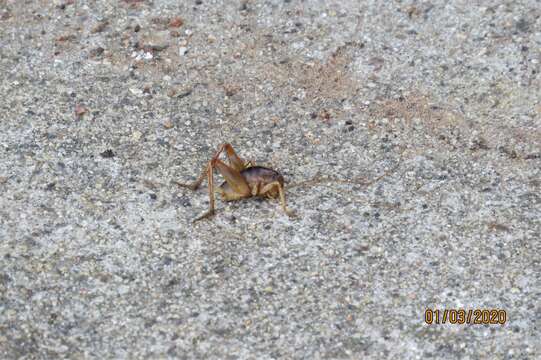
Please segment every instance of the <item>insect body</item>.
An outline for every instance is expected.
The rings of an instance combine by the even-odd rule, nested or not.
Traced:
[[[224,200],[231,201],[258,196],[270,198],[280,198],[281,205],[285,213],[289,216],[294,216],[293,212],[286,208],[286,204],[284,190],[284,180],[282,175],[275,170],[260,166],[254,166],[251,162],[242,160],[235,152],[230,144],[222,144],[218,150],[205,167],[202,173],[196,181],[192,184],[176,183],[180,186],[187,187],[193,190],[197,189],[203,181],[206,175],[208,180],[209,188],[209,210],[201,216],[195,219],[195,221],[212,216],[215,212],[215,207],[213,169],[217,169],[220,174],[225,178],[225,182],[220,185],[216,190],[221,194]],[[225,151],[229,164],[222,162],[219,158],[220,154]]]
[[[250,193],[239,193],[226,181],[222,183],[218,189],[218,191],[226,201],[234,200],[256,196],[265,196],[269,198],[275,198],[279,196],[278,186],[269,187],[265,190],[265,186],[277,182],[279,186],[284,187],[284,181],[283,176],[276,171],[262,166],[251,166],[240,171],[240,174],[244,179],[250,189]]]

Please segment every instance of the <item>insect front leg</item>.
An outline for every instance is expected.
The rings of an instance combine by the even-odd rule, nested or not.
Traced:
[[[268,192],[274,189],[278,189],[280,200],[281,206],[284,212],[290,217],[295,217],[296,215],[294,211],[288,209],[286,205],[285,192],[283,186],[280,182],[276,181],[271,183],[270,183],[261,189],[260,194],[263,195]]]

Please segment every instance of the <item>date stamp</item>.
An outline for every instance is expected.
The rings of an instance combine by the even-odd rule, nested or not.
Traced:
[[[461,324],[474,325],[504,325],[507,321],[507,314],[506,310],[498,309],[471,309],[467,310],[463,309],[446,309],[442,310],[434,309],[435,310],[429,308],[425,310],[424,322],[429,325],[448,324],[456,324],[463,325]]]

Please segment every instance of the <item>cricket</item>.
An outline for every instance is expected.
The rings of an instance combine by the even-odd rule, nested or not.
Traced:
[[[201,175],[192,183],[175,182],[180,186],[196,191],[206,177],[208,182],[209,208],[210,209],[192,221],[195,222],[204,219],[209,218],[215,214],[215,192],[218,192],[222,197],[224,201],[235,201],[252,197],[279,198],[282,209],[289,217],[294,217],[295,213],[287,208],[284,187],[284,177],[277,171],[266,167],[254,165],[252,161],[246,161],[240,158],[229,143],[223,143],[218,149],[203,169]],[[215,189],[214,184],[214,171],[215,169],[222,175],[225,180],[220,186]],[[220,155],[225,152],[228,162],[228,164],[219,159]]]

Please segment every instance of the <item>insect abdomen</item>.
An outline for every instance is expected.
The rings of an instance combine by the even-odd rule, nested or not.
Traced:
[[[265,185],[277,181],[282,185],[284,181],[283,176],[275,170],[269,168],[258,166],[254,166],[245,169],[241,171],[241,173],[249,185],[259,183],[262,185]]]

